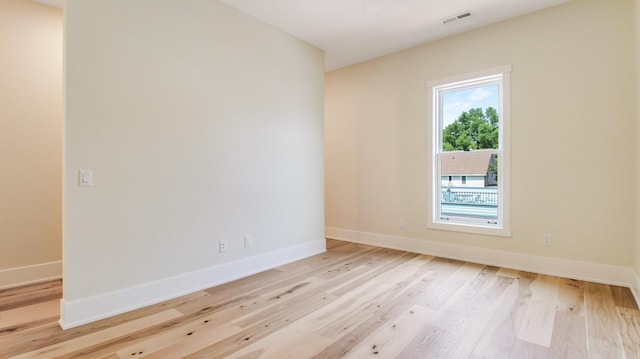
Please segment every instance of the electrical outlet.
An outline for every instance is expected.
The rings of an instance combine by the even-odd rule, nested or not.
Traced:
[[[219,243],[219,252],[222,253],[226,253],[228,249],[228,244],[227,240],[220,240]]]
[[[404,219],[400,219],[399,222],[399,229],[401,230],[405,230],[407,227],[407,221]]]
[[[552,246],[552,239],[553,239],[551,234],[544,234],[543,237],[543,245],[546,246]]]
[[[250,235],[245,235],[244,240],[244,247],[247,248],[252,247],[252,236]]]

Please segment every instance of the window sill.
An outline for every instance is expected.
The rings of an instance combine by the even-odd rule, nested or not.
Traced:
[[[429,221],[427,224],[427,229],[439,230],[457,232],[476,234],[494,236],[507,237],[511,237],[511,232],[510,228],[487,227],[485,226],[464,224],[460,223],[456,224],[445,223]]]

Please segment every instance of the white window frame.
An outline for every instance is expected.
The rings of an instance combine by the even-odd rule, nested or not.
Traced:
[[[428,94],[431,128],[430,162],[429,201],[427,228],[431,229],[510,237],[511,233],[510,220],[510,140],[509,136],[510,122],[510,79],[511,65],[503,66],[428,82]],[[440,159],[442,153],[466,155],[463,151],[454,151],[446,152],[442,151],[442,137],[443,129],[441,107],[442,94],[449,91],[475,87],[498,82],[500,90],[498,114],[499,114],[499,148],[495,150],[474,150],[473,153],[486,152],[498,154],[498,219],[496,224],[485,220],[474,220],[467,218],[444,218],[440,215],[441,197],[441,186]]]

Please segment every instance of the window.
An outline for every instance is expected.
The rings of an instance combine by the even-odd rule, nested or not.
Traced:
[[[428,83],[432,126],[431,206],[428,222],[429,228],[506,236],[510,236],[509,197],[509,140],[508,136],[509,122],[509,95],[510,65],[499,68]]]

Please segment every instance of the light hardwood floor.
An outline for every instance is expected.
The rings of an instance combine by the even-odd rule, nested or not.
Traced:
[[[0,291],[0,358],[137,358],[421,358],[640,358],[640,313],[630,291],[623,288],[524,272],[344,242],[329,240],[326,253],[206,290],[81,327],[63,331],[56,326],[61,288],[59,281]]]

